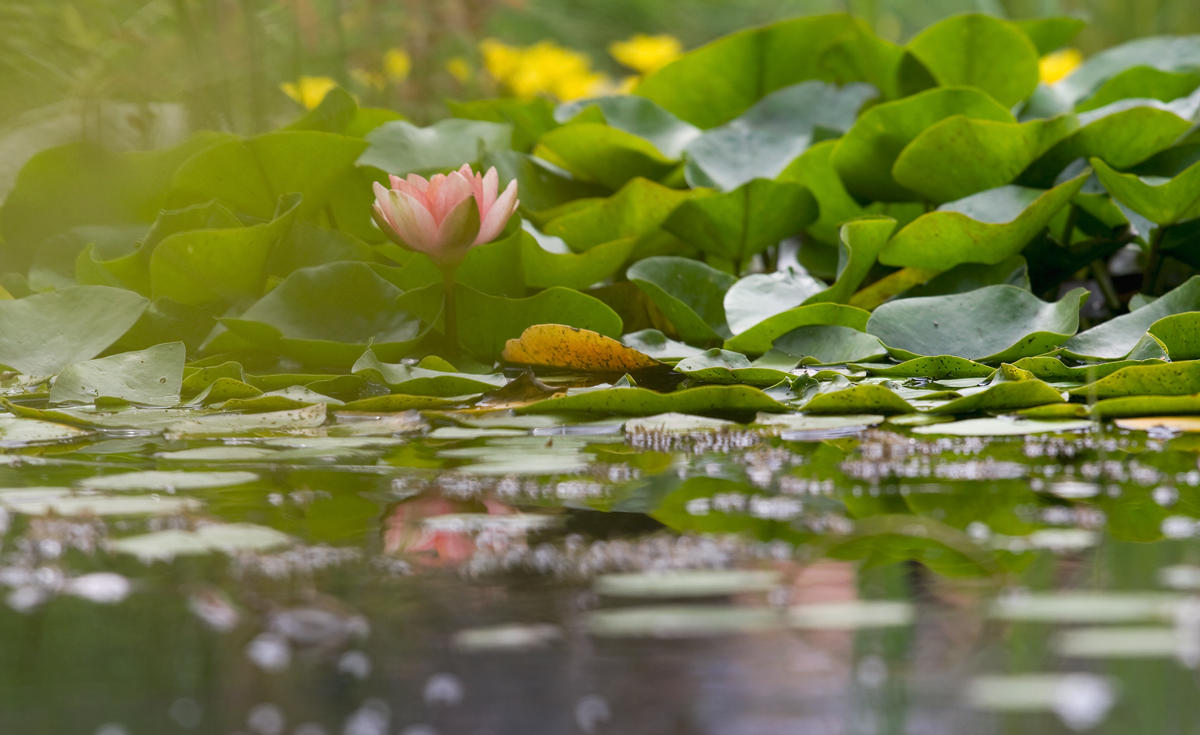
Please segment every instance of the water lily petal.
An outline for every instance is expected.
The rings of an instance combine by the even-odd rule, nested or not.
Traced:
[[[482,244],[494,240],[503,230],[508,221],[519,205],[517,197],[517,182],[514,180],[508,185],[503,193],[498,197],[482,219],[478,235],[474,244]],[[488,174],[494,174],[494,170]]]
[[[477,205],[473,197],[466,197],[450,210],[439,226],[436,240],[437,244],[435,248],[427,252],[434,261],[440,264],[458,263],[465,257],[467,252],[476,242],[480,224]]]
[[[432,255],[439,246],[439,228],[432,215],[418,200],[407,194],[393,190],[389,192],[390,211],[388,220],[395,234],[400,239],[403,246]]]
[[[427,194],[429,201],[429,208],[435,220],[440,224],[448,215],[450,211],[465,199],[471,198],[472,188],[469,179],[463,176],[456,171],[438,181],[436,190],[432,181]]]

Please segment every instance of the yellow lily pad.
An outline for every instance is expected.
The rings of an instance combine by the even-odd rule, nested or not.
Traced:
[[[592,331],[556,324],[541,324],[526,328],[519,339],[509,339],[501,356],[504,361],[515,364],[531,365],[581,371],[626,373],[665,367],[663,363],[616,340]]]

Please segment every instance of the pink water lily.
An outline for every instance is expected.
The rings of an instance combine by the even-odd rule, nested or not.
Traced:
[[[462,261],[472,247],[492,241],[500,234],[519,204],[516,180],[512,181],[501,194],[498,190],[498,176],[494,166],[484,174],[474,173],[468,164],[448,175],[436,174],[428,180],[412,173],[406,178],[390,176],[390,189],[378,183],[373,184],[376,199],[373,209],[375,220],[386,235],[402,247],[425,253],[442,269],[452,268]]]

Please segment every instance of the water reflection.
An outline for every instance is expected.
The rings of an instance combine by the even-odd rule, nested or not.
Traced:
[[[1188,733],[1200,726],[1195,670],[1200,663],[1199,445],[1188,435],[1092,429],[1005,436],[959,436],[872,418],[755,427],[670,416],[620,423],[498,416],[354,418],[353,423],[223,430],[113,438],[99,431],[90,443],[11,447],[0,465],[0,731],[18,733],[471,734],[544,733],[1051,733],[1068,731]]]

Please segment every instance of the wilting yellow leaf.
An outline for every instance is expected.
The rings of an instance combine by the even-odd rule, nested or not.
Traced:
[[[508,363],[560,368],[580,371],[621,373],[663,367],[663,363],[620,342],[592,331],[561,325],[545,324],[528,327],[518,339],[509,339],[501,357]]]

